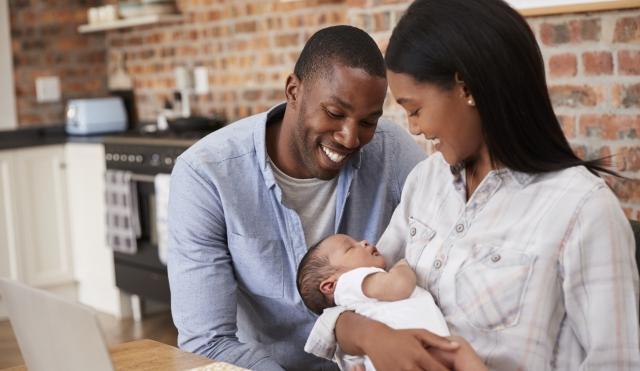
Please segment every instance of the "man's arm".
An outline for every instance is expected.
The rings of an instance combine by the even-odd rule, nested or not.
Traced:
[[[405,259],[401,259],[387,272],[381,272],[368,275],[364,280],[362,285],[363,293],[368,297],[383,301],[393,301],[406,299],[410,297],[416,286],[416,277],[415,273],[408,264]]]
[[[170,244],[168,259],[168,270],[171,293],[171,303],[174,322],[179,332],[178,340],[180,348],[218,360],[255,370],[281,371],[282,369],[269,355],[264,349],[240,343],[236,337],[237,327],[236,322],[237,288],[227,243],[224,215],[219,196],[213,183],[203,177],[182,158],[176,162],[172,175],[168,217]]]
[[[584,351],[585,357],[578,370],[602,369],[631,370],[640,370],[640,355],[638,313],[638,273],[634,254],[635,246],[630,226],[623,213],[616,198],[608,188],[602,187],[585,196],[583,207],[575,215],[575,222],[564,245],[560,260],[560,268],[563,275],[562,283],[568,323]]]

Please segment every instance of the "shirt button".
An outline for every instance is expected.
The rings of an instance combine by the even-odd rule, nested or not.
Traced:
[[[412,237],[416,235],[416,229],[415,227],[411,227],[410,230],[410,234]]]
[[[434,261],[434,265],[433,263],[435,269],[437,269],[441,268],[442,264],[442,261],[438,259]]]
[[[491,257],[491,261],[495,263],[499,261],[501,258],[502,257],[498,254],[496,254]]]
[[[456,232],[461,233],[463,232],[465,227],[464,226],[463,224],[457,224],[455,228],[456,230]]]

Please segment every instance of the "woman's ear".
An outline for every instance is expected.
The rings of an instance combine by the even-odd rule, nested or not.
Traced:
[[[299,99],[299,95],[301,91],[301,82],[297,76],[293,73],[287,77],[285,89],[285,94],[288,106],[294,107]]]
[[[319,288],[322,294],[332,296],[334,293],[337,280],[337,276],[335,275],[331,275],[330,277],[322,281]]]
[[[468,88],[466,84],[461,78],[458,72],[456,72],[454,76],[454,77],[456,84],[456,89],[458,89],[460,98],[464,99],[469,106],[475,106],[475,101]]]

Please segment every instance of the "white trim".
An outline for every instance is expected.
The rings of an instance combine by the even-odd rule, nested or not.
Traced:
[[[13,71],[9,17],[9,8],[7,0],[0,0],[0,114],[0,130],[9,130],[17,128],[17,122],[14,79],[13,78]]]

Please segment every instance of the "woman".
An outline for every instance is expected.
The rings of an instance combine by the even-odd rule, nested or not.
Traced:
[[[560,128],[548,96],[543,60],[533,34],[523,17],[501,0],[420,0],[413,3],[393,31],[386,54],[389,84],[394,97],[408,114],[411,132],[437,141],[438,152],[417,166],[406,181],[402,201],[377,246],[390,262],[405,256],[417,273],[419,284],[430,291],[442,310],[452,333],[468,340],[461,345],[472,349],[469,361],[451,364],[454,345],[423,331],[397,331],[353,313],[343,313],[329,312],[321,317],[306,347],[325,357],[332,348],[332,332],[323,333],[323,328],[333,329],[343,352],[369,355],[378,370],[419,369],[439,370],[446,368],[467,369],[526,370],[640,369],[638,318],[638,278],[632,233],[617,200],[597,173],[608,172],[599,161],[583,161],[573,153]]]

